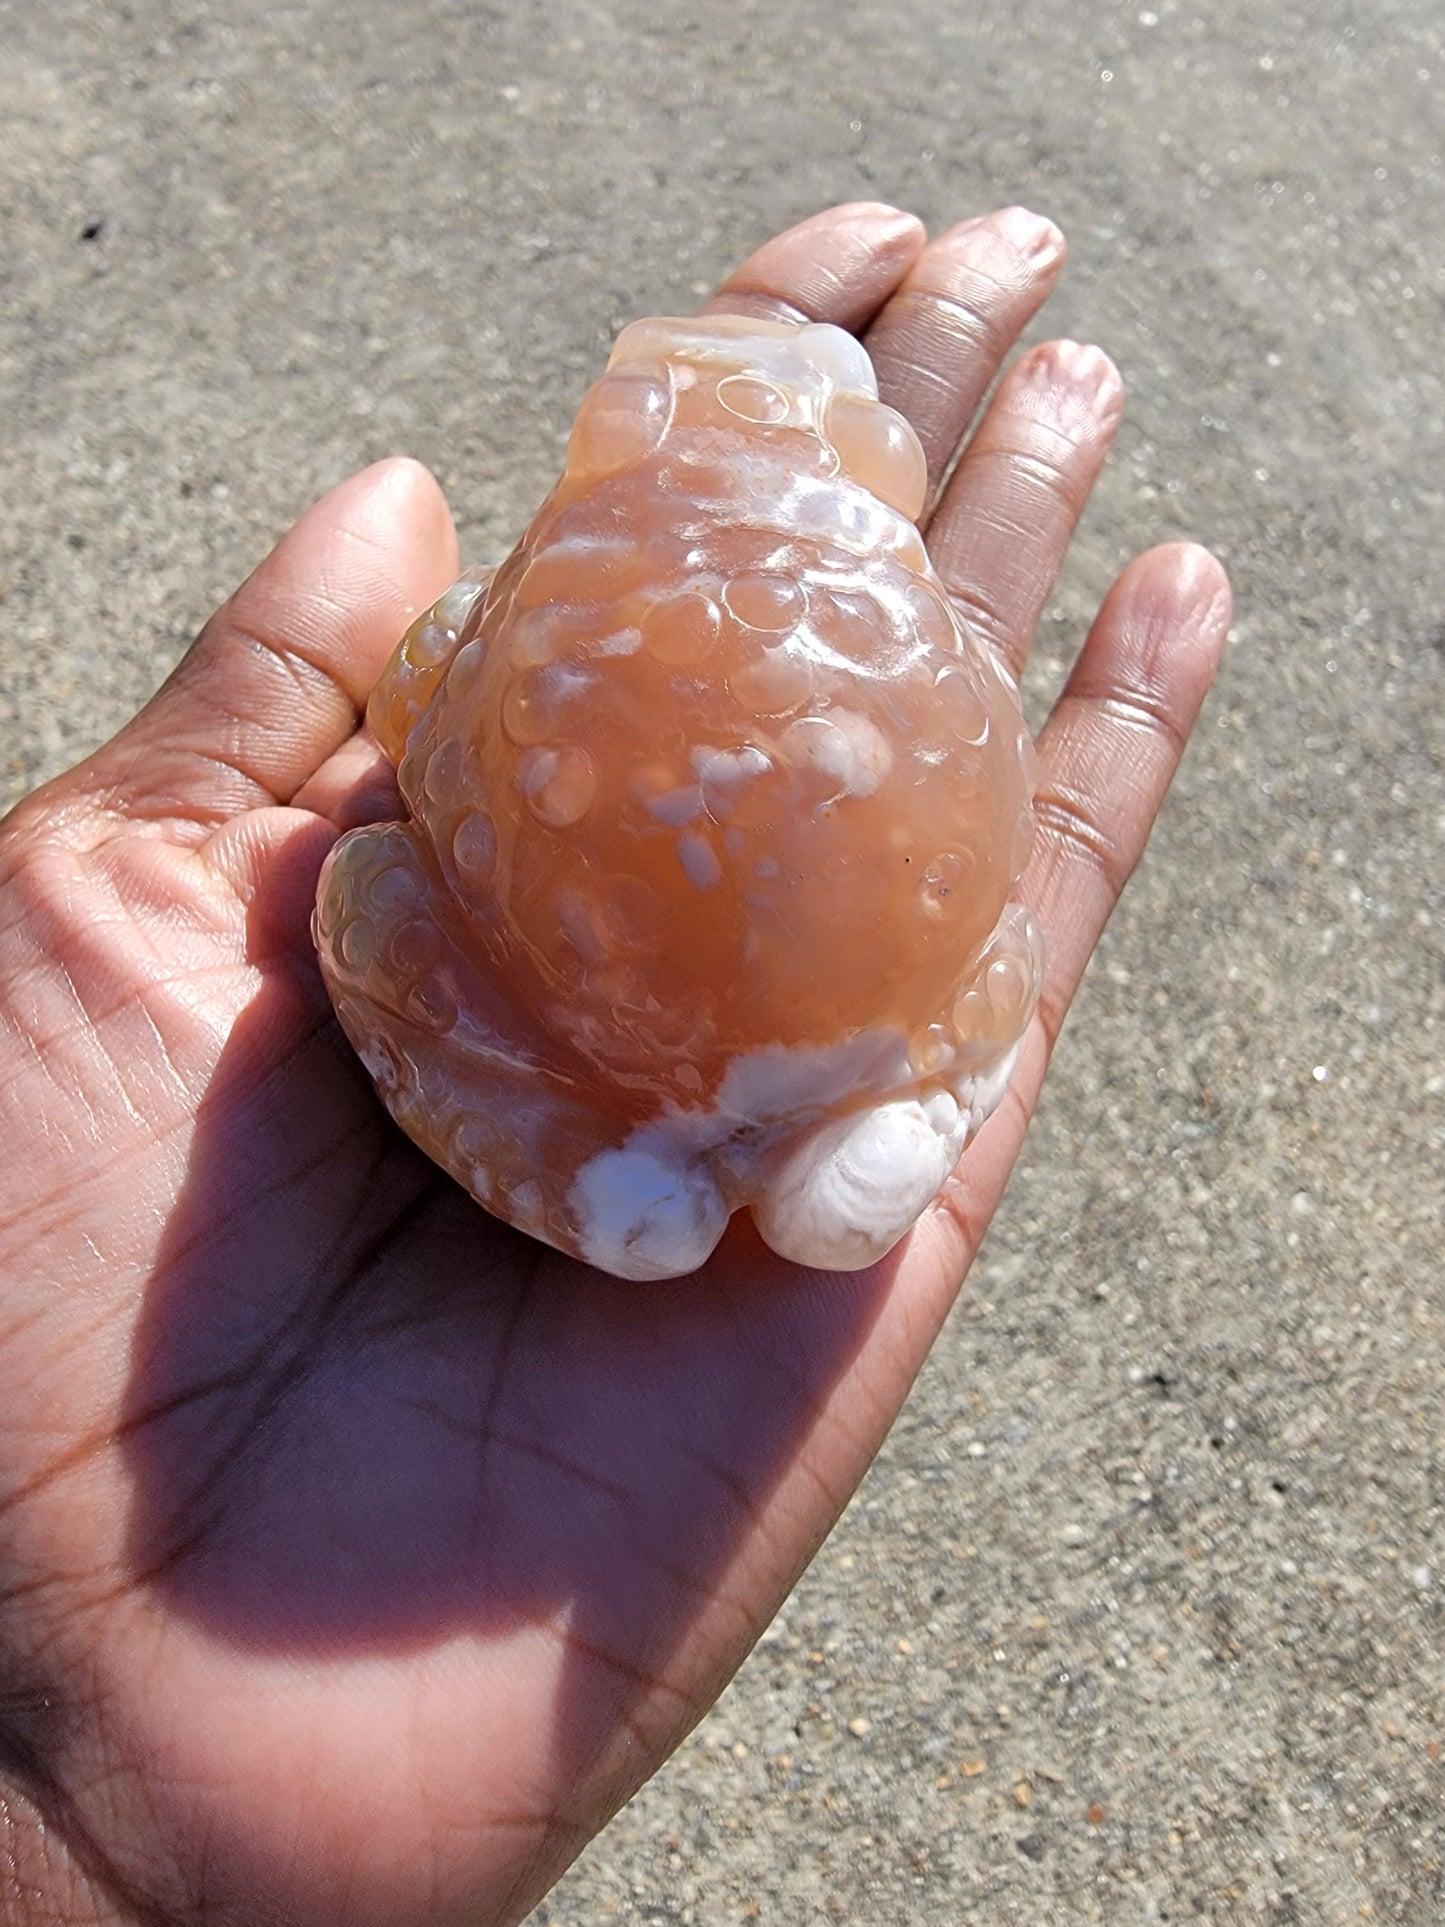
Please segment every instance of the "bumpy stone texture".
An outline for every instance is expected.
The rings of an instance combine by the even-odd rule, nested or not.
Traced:
[[[465,577],[408,631],[373,694],[368,720],[398,772],[411,821],[362,828],[339,841],[320,882],[317,945],[338,1016],[398,1122],[487,1208],[537,1237],[625,1278],[676,1276],[704,1262],[736,1207],[747,1206],[773,1249],[809,1265],[857,1268],[887,1252],[931,1200],[1002,1090],[1039,989],[1039,942],[1028,915],[1008,900],[1031,840],[1032,752],[1012,684],[955,618],[914,525],[926,491],[923,457],[910,426],[880,402],[868,357],[853,337],[830,327],[712,318],[633,323],[579,411],[562,480],[495,578]]]

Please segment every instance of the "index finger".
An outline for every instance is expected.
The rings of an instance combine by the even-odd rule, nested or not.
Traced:
[[[914,216],[882,203],[852,203],[822,211],[771,239],[734,270],[699,312],[752,316],[764,320],[829,322],[855,332],[865,326],[907,274],[924,247],[924,225]]]

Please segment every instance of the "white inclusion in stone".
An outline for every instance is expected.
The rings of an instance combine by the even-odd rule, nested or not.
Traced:
[[[682,1275],[698,1268],[710,1255],[726,1226],[729,1210],[707,1172],[668,1162],[639,1147],[599,1152],[580,1169],[568,1200],[577,1223],[582,1254],[589,1263],[616,1276],[634,1280],[653,1280]]]
[[[877,378],[870,358],[857,337],[833,324],[815,323],[802,328],[797,345],[807,354],[808,360],[842,390],[856,393],[877,400],[879,392]]]
[[[709,843],[700,835],[688,831],[677,838],[677,854],[689,881],[700,891],[711,889],[721,880],[722,871],[719,859]]]
[[[544,1199],[541,1185],[535,1180],[526,1180],[512,1191],[509,1200],[509,1219],[515,1227],[534,1237],[545,1237]]]
[[[697,785],[681,785],[650,797],[646,805],[649,815],[655,820],[670,827],[681,827],[704,813],[703,794]]]
[[[943,1132],[918,1099],[892,1100],[825,1125],[797,1147],[752,1210],[765,1242],[785,1258],[817,1268],[855,1270],[877,1261],[901,1238],[941,1188],[961,1153],[968,1131],[968,1116],[955,1107],[951,1120],[934,1107],[938,1123],[952,1122]]]
[[[617,338],[608,362],[611,369],[634,363],[645,365],[672,354],[716,370],[762,377],[795,394],[817,393],[836,388],[877,400],[878,381],[869,356],[856,337],[831,323],[803,325],[759,322],[739,317],[696,317],[652,318],[632,322]]]
[[[479,597],[484,594],[489,584],[486,580],[480,582],[464,578],[451,586],[434,607],[434,621],[456,632],[462,628]]]
[[[766,772],[771,765],[767,754],[756,746],[748,744],[736,750],[730,750],[704,746],[695,747],[691,753],[692,767],[701,784],[720,789],[731,789],[750,779]]]
[[[882,732],[866,717],[846,709],[831,709],[825,717],[804,717],[787,726],[780,745],[790,759],[811,769],[834,786],[834,796],[871,796],[887,776],[893,761],[892,751]]]
[[[966,1117],[969,1138],[976,1133],[1002,1100],[1018,1058],[1021,1045],[1016,1043],[993,1068],[963,1079],[953,1085],[954,1094]]]
[[[707,1117],[715,1141],[741,1127],[774,1121],[800,1109],[832,1107],[862,1092],[882,1093],[912,1082],[907,1035],[897,1028],[880,1026],[857,1032],[828,1046],[772,1044],[732,1059],[717,1091],[714,1110]]]
[[[380,1092],[384,1095],[389,1095],[395,1091],[398,1083],[396,1062],[390,1047],[384,1043],[367,1037],[366,1040],[355,1045],[360,1060]]]

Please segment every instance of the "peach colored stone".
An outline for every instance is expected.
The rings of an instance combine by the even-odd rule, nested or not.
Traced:
[[[465,577],[409,630],[373,693],[368,721],[398,771],[409,818],[343,836],[322,876],[314,928],[324,974],[341,1021],[399,1124],[489,1210],[552,1245],[626,1278],[673,1276],[702,1264],[736,1208],[747,1207],[774,1249],[805,1264],[854,1269],[885,1253],[924,1209],[1001,1093],[1037,995],[1041,960],[1031,919],[1009,900],[1031,837],[1032,751],[1011,682],[957,620],[914,526],[926,489],[923,456],[909,424],[879,402],[868,357],[853,337],[831,327],[710,318],[641,321],[626,329],[578,414],[562,479],[495,578]]]

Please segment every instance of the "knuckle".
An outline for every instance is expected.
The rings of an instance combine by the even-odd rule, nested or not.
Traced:
[[[1082,861],[1102,879],[1112,898],[1119,896],[1132,869],[1132,861],[1119,843],[1082,800],[1058,789],[1041,788],[1035,796],[1034,810],[1040,836],[1053,847],[1054,854],[1067,863]]]

